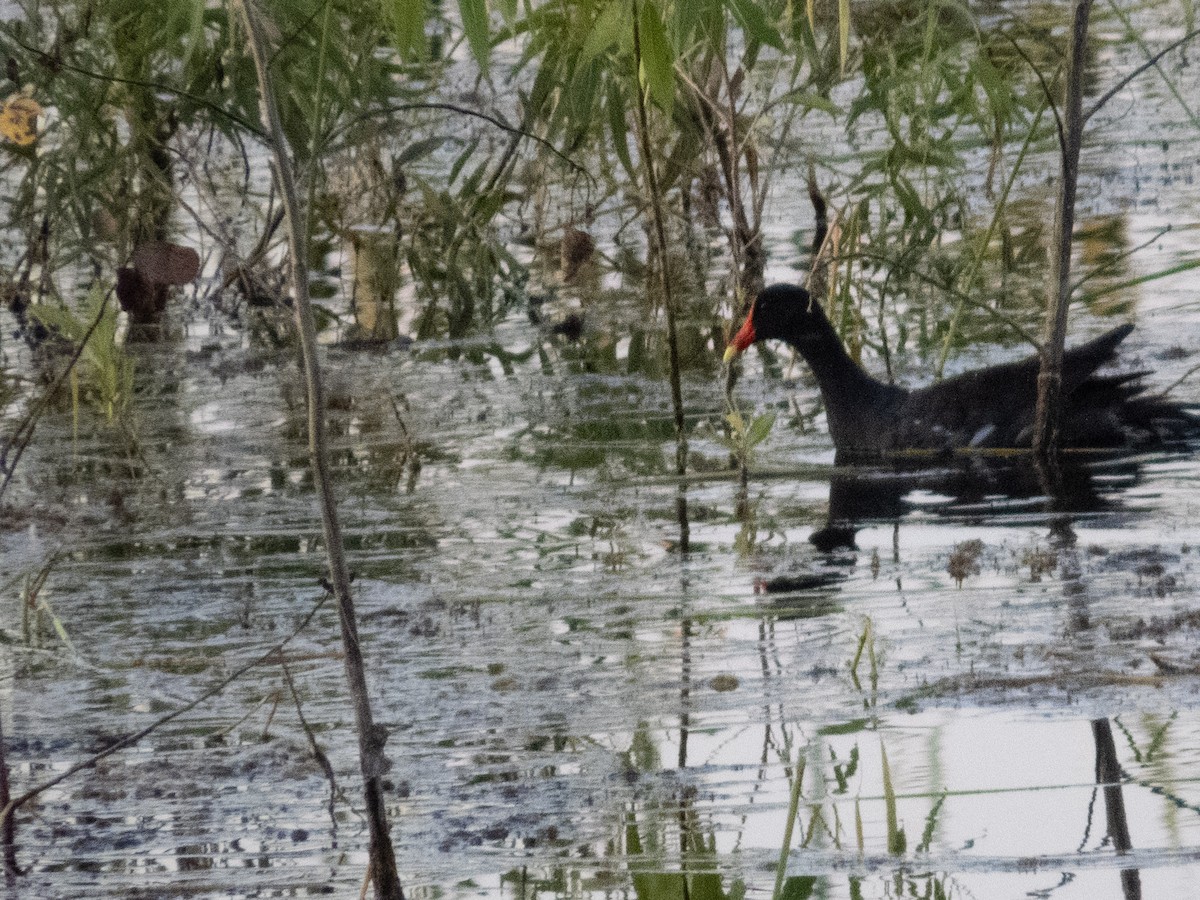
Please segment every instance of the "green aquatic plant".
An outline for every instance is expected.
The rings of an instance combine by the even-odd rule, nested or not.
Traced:
[[[857,771],[859,759],[859,749],[857,743],[851,748],[848,760],[845,764],[838,762],[836,754],[831,747],[830,750],[832,769],[837,785],[832,793],[839,794],[846,794],[849,789],[849,779],[853,777]]]
[[[935,835],[940,816],[947,795],[944,791],[936,800],[928,813],[920,842],[915,848],[915,852],[922,853],[928,853]]]
[[[776,868],[776,876],[773,893],[773,900],[781,900],[785,886],[785,879],[787,864],[791,849],[795,824],[798,818],[802,789],[802,784],[806,766],[806,759],[801,755],[794,766],[789,768],[788,775],[790,786],[787,819],[782,837],[780,855]]]
[[[865,709],[874,705],[874,696],[877,691],[880,665],[880,656],[878,652],[876,635],[872,619],[868,615],[863,622],[863,627],[858,639],[854,656],[849,664],[851,678],[856,689],[862,691],[862,686],[859,677],[859,669],[864,652],[868,658],[869,666],[868,676],[871,688],[871,697],[863,700]]]
[[[907,846],[907,839],[903,828],[899,822],[897,807],[897,799],[885,746],[880,742],[882,784],[884,796],[886,819],[888,853],[895,856],[903,855]]]
[[[770,434],[776,420],[776,414],[772,412],[761,413],[747,421],[738,410],[733,410],[726,415],[725,420],[728,426],[728,435],[716,435],[717,440],[729,449],[741,469],[747,468],[751,463],[755,448],[764,442]]]
[[[851,102],[847,119],[852,143],[865,145],[861,166],[848,175],[831,303],[831,317],[851,346],[874,346],[891,372],[891,353],[909,344],[924,353],[941,344],[940,372],[949,350],[994,329],[999,310],[990,288],[1013,256],[1000,250],[1011,246],[1009,194],[1031,140],[1048,136],[1040,125],[1045,104],[1034,78],[1022,71],[1002,26],[980,24],[969,4],[956,2],[927,5],[886,2],[867,8],[856,18],[863,79],[861,93]],[[982,147],[989,152],[985,191],[992,204],[981,225],[967,192],[967,167]],[[1006,142],[1024,134],[1026,141],[1013,164],[1006,161]],[[1040,299],[1032,283],[1020,296],[1029,316]],[[993,184],[1002,177],[1006,182],[998,193]],[[1008,282],[1009,306],[1016,286]]]
[[[33,317],[71,343],[80,347],[80,365],[73,368],[70,377],[73,405],[77,406],[81,399],[95,404],[112,423],[125,412],[133,393],[134,377],[134,364],[120,339],[118,310],[98,283],[90,291],[84,306],[78,314],[68,308],[42,304],[30,307],[29,312]]]

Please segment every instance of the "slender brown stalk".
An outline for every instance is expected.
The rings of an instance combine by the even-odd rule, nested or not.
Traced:
[[[1066,74],[1066,94],[1064,102],[1061,171],[1055,218],[1054,237],[1057,244],[1052,255],[1045,337],[1042,347],[1033,446],[1035,453],[1043,459],[1049,459],[1057,451],[1062,401],[1062,370],[1071,288],[1071,258],[1078,168],[1085,120],[1082,111],[1083,82],[1089,18],[1092,0],[1075,0]]]
[[[659,260],[659,274],[667,325],[667,336],[669,355],[670,381],[676,438],[676,474],[681,478],[676,499],[677,517],[680,529],[680,553],[689,553],[690,531],[687,508],[686,485],[682,478],[687,474],[688,448],[681,383],[681,370],[676,325],[676,303],[668,269],[668,252],[662,196],[653,161],[653,153],[650,141],[645,91],[642,86],[639,74],[642,60],[638,2],[634,0],[633,8],[634,78],[636,90],[636,117],[639,148],[646,174],[648,193],[651,201],[655,247]]]
[[[244,22],[259,81],[263,122],[273,154],[273,167],[283,202],[288,229],[295,313],[308,401],[308,431],[311,462],[319,497],[331,585],[338,603],[348,684],[354,707],[370,845],[370,876],[379,900],[403,900],[403,892],[390,839],[381,781],[389,766],[383,751],[387,731],[374,723],[367,686],[364,666],[326,444],[324,394],[318,358],[315,323],[308,290],[305,217],[299,203],[292,166],[271,83],[266,46],[261,24],[247,0],[234,0]]]

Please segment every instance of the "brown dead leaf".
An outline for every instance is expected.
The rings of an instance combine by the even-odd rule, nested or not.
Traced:
[[[571,281],[586,262],[590,259],[594,252],[595,246],[593,239],[587,232],[574,228],[568,228],[564,234],[560,248],[563,277],[565,281]]]
[[[120,224],[114,215],[106,209],[98,208],[92,215],[92,228],[98,237],[106,241],[116,241],[120,234]]]
[[[150,241],[141,245],[134,251],[132,259],[133,266],[145,279],[156,284],[179,285],[189,284],[199,275],[200,259],[196,250],[166,241]]]

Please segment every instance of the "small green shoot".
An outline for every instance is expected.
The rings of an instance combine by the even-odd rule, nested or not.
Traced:
[[[863,629],[859,637],[855,654],[850,664],[850,674],[856,690],[863,690],[859,677],[858,670],[865,651],[869,665],[869,678],[872,695],[877,691],[880,661],[877,651],[875,634],[871,617],[864,617]],[[864,706],[868,708],[873,705],[873,701],[864,700]]]
[[[776,413],[768,412],[755,416],[748,424],[739,411],[733,410],[725,416],[729,429],[728,437],[718,438],[734,455],[740,467],[745,468],[751,462],[753,450],[769,436],[776,419]]]
[[[892,855],[899,856],[905,852],[906,846],[906,838],[903,828],[899,826],[895,792],[886,751],[881,740],[881,756],[882,782],[886,811],[888,852]]]
[[[847,794],[849,789],[849,780],[856,773],[859,759],[859,750],[856,743],[851,749],[848,764],[838,762],[836,753],[830,747],[830,753],[834,776],[838,787],[834,790],[834,794]]]
[[[787,822],[785,827],[780,856],[777,867],[776,878],[773,893],[773,900],[781,900],[784,886],[788,859],[793,837],[794,826],[797,819],[803,778],[805,770],[805,759],[801,757],[792,770],[792,779]]]

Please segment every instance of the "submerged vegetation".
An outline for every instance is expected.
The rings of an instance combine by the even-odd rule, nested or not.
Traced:
[[[347,660],[377,896],[401,897],[400,872],[412,864],[392,815],[408,804],[404,753],[424,753],[393,697],[371,698],[370,661],[385,653],[362,640],[349,582],[400,579],[439,588],[412,608],[372,609],[386,627],[364,629],[398,656],[394,635],[433,642],[472,621],[484,646],[468,665],[404,664],[430,717],[450,695],[492,696],[501,707],[527,676],[479,606],[526,597],[560,617],[563,642],[594,630],[603,649],[577,652],[637,683],[649,644],[627,604],[633,585],[679,567],[678,586],[659,614],[679,659],[677,759],[707,737],[691,716],[701,686],[736,696],[746,673],[708,672],[698,647],[744,613],[706,610],[689,567],[731,543],[735,568],[783,557],[785,510],[767,510],[750,476],[775,436],[812,431],[818,405],[775,400],[764,411],[719,390],[719,357],[733,330],[767,282],[803,280],[826,310],[853,359],[890,381],[943,377],[983,346],[1024,341],[1053,356],[1041,334],[1060,281],[1064,300],[1098,315],[1127,314],[1140,286],[1200,268],[1196,243],[1160,266],[1142,267],[1127,215],[1074,211],[1074,177],[1108,191],[1104,169],[1071,173],[1054,219],[1054,186],[1104,120],[1105,106],[1143,80],[1158,78],[1194,133],[1169,139],[1200,146],[1191,100],[1161,65],[1197,38],[1194,4],[1115,3],[1093,10],[1091,37],[1066,8],[962,0],[25,0],[0,25],[9,91],[0,114],[0,542],[23,525],[61,533],[116,570],[141,553],[196,552],[195,566],[227,589],[236,580],[238,629],[254,631],[267,616],[257,605],[316,586],[337,597],[343,644],[290,649],[320,617],[321,601],[263,629],[276,632],[250,663],[219,665],[172,634],[170,646],[125,664],[159,673],[208,673],[187,711],[228,689],[245,673],[270,667],[282,680],[255,704],[295,706],[308,758],[327,780],[335,848],[354,792],[338,723],[305,720],[305,690],[291,668],[317,659]],[[774,624],[850,616],[811,676],[840,678],[847,704],[810,734],[772,711],[758,767],[779,767],[785,783],[769,867],[775,898],[822,896],[819,879],[789,869],[793,849],[903,860],[931,852],[942,827],[948,790],[940,783],[911,794],[898,787],[897,741],[886,731],[889,683],[913,706],[938,691],[892,669],[889,623],[842,608],[857,523],[887,517],[924,475],[830,481],[824,525],[811,542],[828,555],[817,571],[755,580],[757,638],[765,684],[779,666]],[[601,840],[640,898],[743,896],[744,877],[727,877],[729,823],[708,819],[696,787],[622,793]],[[1014,597],[1045,576],[1103,578],[1102,552],[1080,555],[1069,522],[1055,522],[1048,566],[958,534],[918,578],[959,598],[1010,575]],[[30,851],[22,809],[65,779],[152,735],[183,712],[161,709],[166,691],[117,700],[158,715],[53,771],[13,774],[0,753],[0,837],[10,878]],[[73,564],[64,546],[9,567],[0,585],[20,596],[21,638],[12,642],[79,660],[86,641],[56,598],[59,569]],[[1105,505],[1090,477],[1065,464],[1058,488],[974,461],[930,490],[982,505],[1003,480],[1012,502],[1073,491],[1082,509]],[[392,505],[431,488],[423,466],[478,488],[504,481],[507,466],[553,487],[537,501],[474,495],[470,526],[450,526],[444,509]],[[247,445],[264,439],[228,422],[258,421],[292,443],[255,451],[270,462],[228,471],[199,461],[185,478],[169,471],[192,424]],[[536,681],[520,710],[524,753],[598,753],[605,726],[565,732],[540,697],[561,673]],[[282,517],[229,543],[193,533],[195,497],[235,493],[248,518]],[[607,745],[627,785],[664,770],[659,726],[639,719]],[[529,767],[495,735],[463,740],[470,789],[518,781]],[[445,846],[504,836],[510,847],[567,852],[568,838],[501,828],[448,830]],[[466,475],[473,462],[454,438],[489,422],[498,470],[482,483]],[[251,416],[229,414],[236,379],[268,372],[279,388]],[[1124,569],[1167,595],[1187,568],[1186,551]],[[897,870],[891,891],[957,897],[946,875]],[[505,546],[486,591],[454,582],[489,542]],[[575,892],[562,867],[545,878],[508,873],[517,891]],[[80,517],[102,503],[116,548],[89,546]],[[1113,76],[1109,48],[1136,42],[1139,62]],[[769,375],[791,377],[794,363],[763,346],[758,357]],[[601,487],[579,507],[563,500],[578,478]],[[147,510],[171,520],[153,540],[138,531]],[[546,583],[585,605],[559,614]],[[202,372],[204,408],[181,405]],[[226,741],[228,721],[202,735],[207,747]],[[849,896],[865,896],[861,872],[844,877]],[[710,479],[739,483],[729,497],[705,489]],[[336,501],[357,510],[343,538]],[[869,563],[873,583],[887,567],[877,546]],[[588,580],[566,587],[552,580],[586,570]],[[57,449],[69,463],[35,471]],[[950,659],[964,652],[956,618]]]

